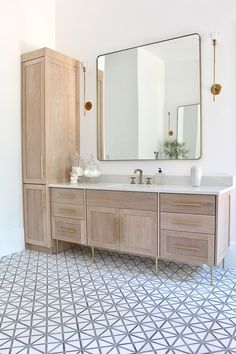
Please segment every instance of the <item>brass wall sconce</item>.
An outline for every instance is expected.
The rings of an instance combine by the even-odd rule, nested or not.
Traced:
[[[213,46],[213,84],[211,87],[211,92],[213,95],[213,101],[215,101],[215,96],[220,94],[222,86],[218,83],[216,83],[216,46],[219,34],[217,33],[211,33],[211,37]]]
[[[83,92],[83,100],[84,116],[86,115],[86,111],[88,111],[92,109],[92,103],[89,101],[86,102],[86,74],[88,63],[89,62],[84,61],[82,63],[81,61],[81,66],[83,70],[83,85],[84,83]]]

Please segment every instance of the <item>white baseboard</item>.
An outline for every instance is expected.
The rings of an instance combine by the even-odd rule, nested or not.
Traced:
[[[13,253],[20,252],[25,249],[24,234],[24,230],[22,229],[15,229],[4,232],[0,232],[0,257],[8,255]]]

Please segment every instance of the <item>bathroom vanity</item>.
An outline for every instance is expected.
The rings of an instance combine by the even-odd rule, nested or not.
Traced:
[[[102,183],[92,184],[81,184],[76,185],[62,184],[50,184],[50,191],[52,238],[58,241],[66,241],[91,246],[93,254],[96,247],[106,249],[131,253],[146,256],[155,257],[157,262],[159,258],[187,263],[217,265],[223,260],[230,241],[230,192],[233,187],[215,187],[205,186],[197,188],[186,186],[170,186],[115,184]]]

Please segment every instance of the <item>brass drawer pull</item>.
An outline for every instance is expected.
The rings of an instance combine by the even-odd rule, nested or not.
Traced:
[[[186,206],[195,207],[199,207],[202,205],[199,203],[189,203],[179,202],[175,202],[171,204],[174,206]]]
[[[122,241],[123,235],[123,220],[121,216],[120,218],[120,241]]]
[[[176,220],[172,222],[173,224],[182,225],[186,225],[199,226],[200,224],[196,222],[193,222],[181,221]]]
[[[198,247],[184,246],[176,244],[177,245],[173,245],[174,248],[188,250],[196,251],[200,251],[200,248]]]
[[[59,209],[60,212],[73,213],[75,213],[75,210],[73,209],[61,209],[63,208]]]
[[[75,229],[69,228],[59,227],[59,230],[62,231],[71,233],[75,233],[77,231]]]
[[[117,219],[115,216],[114,221],[114,236],[115,244],[117,241],[117,226],[118,222],[117,224]]]
[[[67,193],[63,194],[61,193],[60,192],[59,197],[66,198],[73,198],[76,196],[72,193],[73,194],[65,194]]]
[[[44,160],[42,155],[41,154],[40,161],[40,171],[41,179],[45,178],[44,177]]]

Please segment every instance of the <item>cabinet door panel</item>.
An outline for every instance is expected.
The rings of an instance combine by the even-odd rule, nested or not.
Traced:
[[[90,206],[87,210],[87,220],[88,224],[87,228],[88,232],[88,244],[98,247],[110,249],[117,249],[117,210],[113,208],[95,207]]]
[[[24,185],[24,217],[25,233],[26,243],[32,243],[36,245],[43,246],[47,246],[47,230],[46,207],[46,187],[42,185]]]
[[[22,71],[23,86],[22,89],[22,103],[23,115],[22,120],[23,142],[23,175],[25,183],[45,183],[45,132],[44,109],[44,58],[38,58],[40,59],[33,60],[23,64]]]
[[[152,256],[156,257],[158,253],[157,244],[157,212],[124,209],[120,209],[120,247],[121,251],[125,251],[145,255]]]

